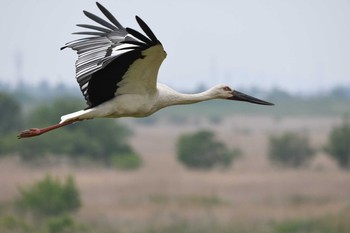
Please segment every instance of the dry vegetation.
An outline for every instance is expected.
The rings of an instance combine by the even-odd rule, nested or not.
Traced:
[[[205,119],[198,119],[189,123],[174,125],[166,119],[159,119],[158,123],[150,126],[137,124],[136,120],[127,120],[123,123],[132,126],[134,133],[131,143],[144,160],[143,167],[136,171],[124,172],[100,167],[82,168],[75,168],[67,164],[38,168],[24,166],[13,159],[2,159],[0,165],[0,202],[5,203],[18,195],[18,187],[26,185],[43,178],[46,173],[59,176],[74,175],[82,196],[83,205],[78,214],[78,218],[83,222],[106,228],[117,229],[121,232],[134,232],[141,229],[147,229],[151,232],[173,225],[199,224],[197,231],[201,232],[200,227],[209,228],[213,226],[238,226],[244,229],[253,229],[257,232],[265,232],[263,226],[274,223],[296,220],[322,218],[341,215],[349,216],[350,192],[350,172],[342,171],[320,150],[309,168],[284,170],[270,166],[266,155],[269,135],[288,131],[304,132],[309,136],[313,146],[320,149],[325,143],[332,127],[341,123],[341,118],[333,117],[302,117],[284,118],[235,116],[223,119],[218,123],[212,124]],[[219,137],[232,148],[239,147],[244,154],[227,170],[215,169],[211,171],[191,171],[184,168],[176,161],[175,148],[176,140],[180,134],[205,128],[215,131]]]

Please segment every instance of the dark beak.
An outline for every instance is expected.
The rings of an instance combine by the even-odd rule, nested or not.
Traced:
[[[238,91],[233,91],[232,94],[233,96],[227,99],[233,100],[240,101],[250,102],[251,103],[263,105],[273,105],[275,104],[262,100],[256,98],[240,92]]]

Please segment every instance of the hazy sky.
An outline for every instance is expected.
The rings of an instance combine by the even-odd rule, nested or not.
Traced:
[[[350,0],[180,0],[155,0],[151,1],[139,0],[101,0],[100,2],[116,16],[123,25],[138,29],[134,16],[139,15],[151,28],[163,44],[168,55],[160,70],[159,81],[177,88],[192,88],[200,83],[211,85],[218,83],[226,83],[234,87],[245,87],[258,86],[264,88],[280,87],[295,92],[304,91],[325,90],[336,85],[350,85]],[[70,33],[80,30],[74,24],[92,22],[82,14],[82,9],[101,15],[94,1],[80,0],[59,0],[54,1],[44,0],[1,0],[0,17],[1,50],[0,57],[0,81],[13,84],[18,82],[18,77],[23,77],[24,82],[35,83],[46,80],[50,83],[63,82],[70,85],[76,85],[74,75],[75,52],[68,50],[59,51],[65,43],[80,37]]]

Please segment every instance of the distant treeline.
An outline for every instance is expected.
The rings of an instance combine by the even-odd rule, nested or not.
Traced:
[[[46,98],[51,97],[55,98],[64,95],[77,96],[81,95],[78,85],[74,86],[68,85],[62,83],[54,85],[50,85],[46,82],[42,82],[38,84],[34,85],[27,84],[23,83],[19,84],[14,87],[11,87],[8,85],[0,82],[0,91],[3,91],[11,93],[16,93],[22,96],[29,96],[37,98],[44,97]],[[312,92],[311,94],[307,93],[291,93],[286,90],[279,88],[274,88],[268,91],[261,89],[258,87],[244,88],[240,88],[241,91],[247,92],[253,95],[263,96],[272,99],[313,99],[322,97],[323,98],[333,98],[350,99],[350,82],[348,86],[337,86],[327,91]],[[193,93],[203,91],[210,87],[201,84],[192,90],[179,90],[180,92],[189,93]]]
[[[325,91],[311,94],[302,93],[296,94],[280,89],[274,89],[267,91],[257,88],[239,89],[241,91],[254,96],[265,99],[276,104],[272,107],[269,107],[237,102],[227,101],[211,101],[189,106],[175,106],[161,111],[150,118],[151,121],[159,116],[168,116],[172,118],[186,118],[191,116],[216,117],[222,117],[230,114],[269,115],[280,117],[287,116],[303,115],[320,116],[341,116],[350,115],[350,86],[336,87],[326,92]],[[41,104],[48,104],[62,97],[71,97],[78,101],[84,108],[85,102],[78,85],[74,86],[66,85],[62,83],[54,86],[50,85],[45,82],[36,85],[20,84],[15,87],[11,87],[0,83],[0,92],[8,93],[20,103],[25,111]],[[185,93],[193,93],[202,91],[208,88],[203,85],[199,85],[198,87],[192,90],[178,90]]]

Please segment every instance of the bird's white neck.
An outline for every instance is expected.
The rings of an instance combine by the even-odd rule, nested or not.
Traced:
[[[203,92],[192,94],[186,94],[177,92],[174,90],[164,85],[160,85],[162,86],[158,86],[159,96],[160,94],[161,105],[167,106],[174,105],[179,105],[190,104],[204,101],[218,98],[212,90],[212,89],[207,90]]]
[[[216,98],[212,95],[211,95],[210,91],[205,91],[199,93],[191,94],[177,93],[177,97],[174,101],[174,104],[190,104],[204,101]]]

